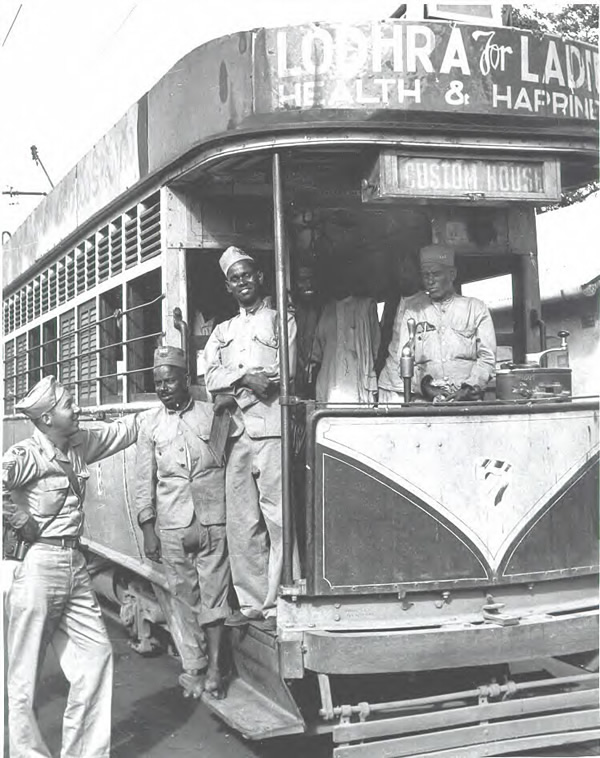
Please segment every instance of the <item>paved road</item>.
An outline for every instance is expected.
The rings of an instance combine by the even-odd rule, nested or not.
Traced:
[[[124,630],[108,619],[107,624],[115,654],[115,668],[113,706],[113,745],[112,758],[192,758],[200,755],[204,758],[330,758],[329,739],[290,738],[256,743],[245,742],[208,712],[201,703],[184,699],[176,680],[180,669],[177,660],[166,654],[151,659],[143,658],[129,648]],[[40,686],[38,715],[40,726],[53,754],[59,755],[60,731],[67,687],[54,654],[50,649],[45,663]]]
[[[143,658],[129,648],[124,630],[109,619],[107,623],[115,652],[115,673],[113,705],[113,758],[192,758],[200,755],[204,758],[331,758],[331,744],[327,738],[285,738],[257,743],[245,742],[209,713],[201,703],[184,699],[177,684],[179,665],[175,659],[165,654],[151,659]],[[39,720],[41,728],[54,755],[59,755],[61,721],[67,688],[53,652],[49,651],[42,674],[39,696]],[[600,755],[596,746],[587,746],[570,749],[569,756]],[[560,751],[536,753],[547,756],[567,756],[567,748]]]

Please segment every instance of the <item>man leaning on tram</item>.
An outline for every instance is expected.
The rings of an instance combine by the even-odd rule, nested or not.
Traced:
[[[386,363],[379,377],[379,402],[402,402],[404,397],[400,363],[403,347],[411,341],[408,326],[409,318],[415,321],[414,357],[415,367],[412,383],[412,392],[417,400],[431,402],[482,400],[487,383],[495,376],[496,338],[491,315],[486,305],[478,299],[457,294],[454,285],[457,273],[452,248],[441,244],[432,244],[421,248],[419,256],[423,290],[400,301],[396,315]]]
[[[11,758],[51,755],[38,728],[34,710],[36,683],[48,643],[52,644],[70,686],[63,722],[61,758],[108,758],[110,751],[112,679],[113,667],[111,646],[79,544],[83,523],[83,508],[89,464],[122,450],[136,441],[138,430],[137,414],[91,429],[79,429],[79,409],[70,393],[51,376],[45,376],[16,406],[36,427],[32,436],[11,447],[3,457],[3,517],[30,548],[21,552],[7,597],[8,696],[10,752]]]

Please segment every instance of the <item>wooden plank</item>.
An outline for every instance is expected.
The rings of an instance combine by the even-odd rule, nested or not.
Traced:
[[[227,724],[238,731],[247,739],[263,739],[278,736],[304,733],[304,722],[291,713],[260,693],[247,682],[236,677],[228,687],[227,698],[218,701],[205,692],[202,697],[203,703],[208,709],[217,715]]]
[[[525,715],[543,711],[559,711],[568,709],[598,706],[598,689],[548,695],[451,709],[422,714],[412,714],[370,722],[338,725],[333,729],[333,741],[337,743],[350,742],[358,740],[381,738],[387,736],[444,728],[457,725]]]
[[[305,667],[319,673],[340,674],[350,673],[361,674],[422,670],[425,660],[429,669],[453,668],[468,665],[483,665],[557,655],[565,655],[596,647],[598,636],[598,614],[591,611],[566,617],[556,617],[549,621],[524,620],[518,625],[504,627],[482,625],[463,628],[432,629],[409,632],[349,633],[307,632],[305,636]]]
[[[600,713],[595,709],[517,720],[508,722],[479,725],[423,735],[412,735],[395,739],[340,747],[334,751],[334,758],[403,758],[424,755],[441,748],[446,750],[460,748],[472,745],[495,743],[502,740],[522,738],[554,732],[562,732],[571,730],[596,729],[600,728]]]
[[[552,748],[552,752],[544,753],[545,756],[554,756],[561,758],[568,756],[598,756],[599,752],[596,746],[590,748],[583,744],[600,739],[600,730],[582,730],[582,731],[557,734],[556,733],[498,741],[491,746],[489,744],[469,746],[464,748],[430,752],[414,758],[488,758],[492,749],[494,756],[513,754],[518,751],[519,755],[529,754],[530,751],[546,748]]]

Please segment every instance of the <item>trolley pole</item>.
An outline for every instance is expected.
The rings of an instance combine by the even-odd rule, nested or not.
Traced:
[[[273,156],[272,174],[273,180],[275,270],[276,278],[276,299],[279,316],[278,323],[279,350],[282,458],[283,559],[282,583],[287,586],[292,584],[293,523],[291,507],[291,434],[290,401],[290,372],[289,363],[287,291],[285,273],[286,256],[283,211],[283,195],[280,153],[275,152]]]

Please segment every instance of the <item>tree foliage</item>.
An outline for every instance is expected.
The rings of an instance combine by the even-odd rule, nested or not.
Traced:
[[[599,3],[589,3],[566,4],[557,12],[548,12],[540,10],[540,4],[527,3],[512,9],[512,26],[537,31],[547,34],[553,34],[583,42],[598,44]]]
[[[600,5],[596,2],[581,4],[566,4],[556,13],[541,11],[538,4],[524,4],[518,7],[513,7],[512,11],[511,24],[516,27],[544,33],[556,35],[583,42],[594,44],[598,44],[599,11]],[[570,205],[579,202],[600,189],[600,182],[593,182],[578,189],[562,193],[560,203],[542,207],[538,212],[543,212]]]

